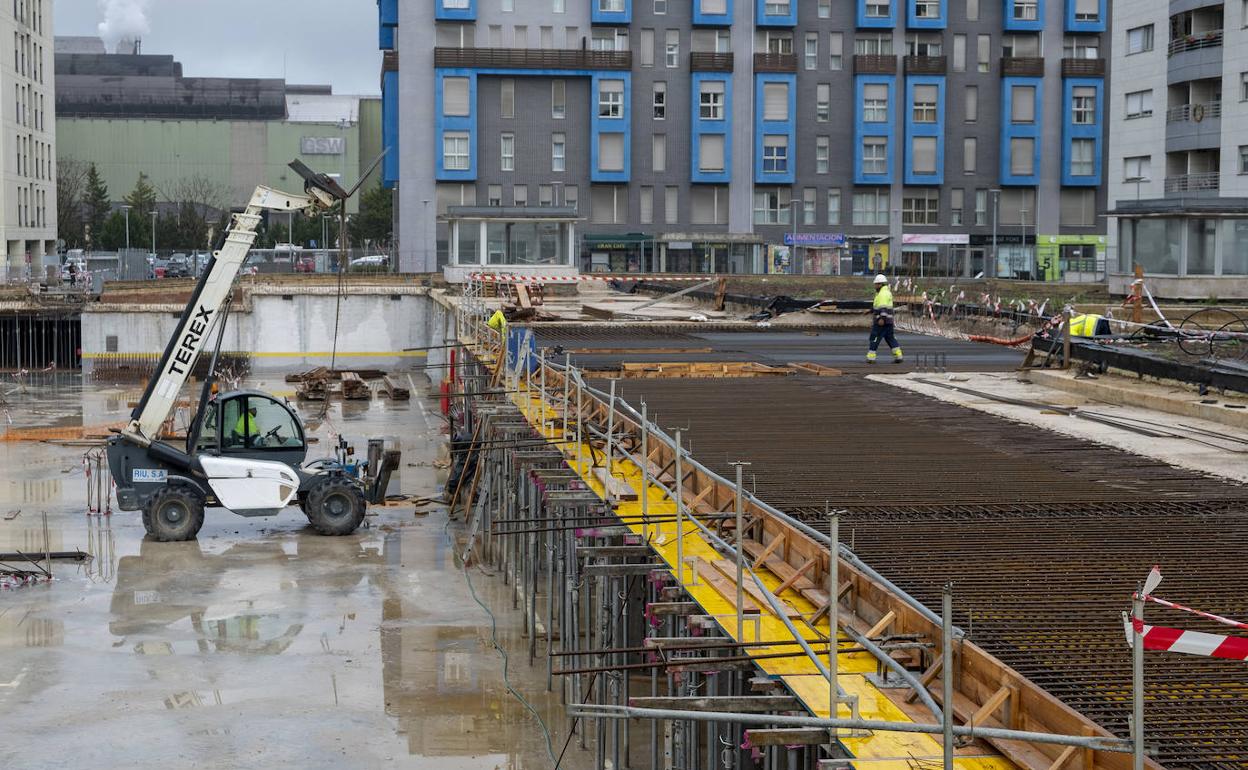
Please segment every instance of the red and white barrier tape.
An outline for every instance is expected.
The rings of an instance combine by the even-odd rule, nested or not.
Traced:
[[[1124,627],[1129,646],[1134,643],[1134,632],[1139,631],[1142,635],[1145,650],[1163,651],[1241,661],[1248,661],[1248,638],[1211,634],[1166,627],[1146,625],[1141,620],[1124,618]]]
[[[504,283],[569,283],[599,281],[622,281],[633,280],[649,282],[701,282],[716,279],[716,275],[686,276],[650,276],[634,278],[616,275],[539,276],[535,275],[495,274],[474,273],[469,276],[470,280],[479,281],[492,281]]]
[[[1238,621],[1210,613],[1198,610],[1149,595],[1145,595],[1142,599],[1156,604],[1173,609],[1186,612],[1238,629],[1248,630],[1248,623]]]

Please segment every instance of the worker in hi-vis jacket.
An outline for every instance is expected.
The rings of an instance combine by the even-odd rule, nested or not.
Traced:
[[[874,282],[875,294],[872,313],[872,324],[867,362],[872,364],[876,362],[877,352],[881,338],[890,345],[894,363],[902,363],[903,355],[895,336],[894,323],[894,300],[885,275],[875,275]]]

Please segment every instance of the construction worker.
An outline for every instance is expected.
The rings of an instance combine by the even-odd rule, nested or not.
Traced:
[[[493,314],[488,321],[487,324],[490,328],[494,329],[504,336],[506,333],[507,321],[501,309],[497,309]]]
[[[1108,319],[1098,314],[1082,314],[1072,316],[1070,320],[1071,337],[1092,337],[1100,335],[1108,335],[1112,333]]]
[[[872,364],[876,362],[878,348],[881,338],[890,345],[894,363],[903,363],[902,351],[897,342],[894,330],[894,301],[886,276],[879,274],[874,277],[875,296],[873,301],[872,322],[867,363]]]
[[[257,410],[253,405],[249,409],[241,413],[234,427],[233,433],[234,439],[234,444],[240,446],[251,444],[255,438],[259,435],[259,431],[256,421]]]

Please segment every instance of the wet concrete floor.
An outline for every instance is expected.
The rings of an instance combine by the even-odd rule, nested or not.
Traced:
[[[47,511],[51,550],[86,550],[95,556],[88,564],[54,563],[54,582],[0,592],[0,768],[118,767],[137,768],[228,767],[368,768],[384,766],[463,770],[553,767],[538,720],[504,688],[501,657],[491,643],[490,617],[473,600],[455,555],[457,527],[441,506],[373,508],[367,528],[342,539],[315,535],[297,508],[273,518],[248,519],[211,509],[197,542],[168,544],[147,541],[137,512],[88,517],[82,447],[30,442],[0,442],[0,551],[42,549],[42,512]],[[333,404],[319,421],[317,404],[299,408],[315,424],[309,458],[328,455],[339,430],[363,452],[367,437],[382,435],[400,443],[404,462],[390,491],[421,497],[437,494],[444,474],[434,464],[446,444],[436,400],[421,399],[421,388],[408,403]],[[140,387],[84,383],[79,375],[62,374],[0,384],[0,421],[11,427],[101,425],[124,420]],[[496,616],[498,641],[512,654],[509,678],[551,728],[557,755],[568,728],[558,694],[545,692],[545,665],[531,670],[509,589],[497,578],[473,568],[473,585]],[[573,740],[561,768],[589,768],[594,759]],[[275,377],[253,379],[248,385],[284,395],[291,387]]]

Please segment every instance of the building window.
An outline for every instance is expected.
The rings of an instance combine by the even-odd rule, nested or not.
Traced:
[[[652,170],[656,172],[664,172],[666,169],[666,135],[662,134],[656,134],[652,136]]]
[[[444,77],[443,82],[443,115],[457,117],[470,115],[469,79],[465,77]]]
[[[1239,148],[1239,174],[1248,174],[1248,146],[1242,144]]]
[[[1037,0],[1014,0],[1013,5],[1013,19],[1020,21],[1033,21],[1037,20],[1037,15],[1038,5]]]
[[[469,170],[469,138],[467,132],[446,132],[443,139],[443,166],[445,170]]]
[[[1096,88],[1089,86],[1077,86],[1072,89],[1072,122],[1077,125],[1090,125],[1095,123],[1096,103]]]
[[[625,9],[625,0],[598,0],[598,7],[601,12],[612,13],[623,13]]]
[[[552,171],[557,172],[562,172],[566,170],[566,135],[563,133],[556,133],[552,135]]]
[[[665,218],[665,223],[670,224],[675,224],[678,220],[678,200],[679,188],[675,186],[667,186],[665,189],[665,204],[664,208]]]
[[[700,137],[699,167],[701,171],[711,173],[723,173],[725,166],[725,136],[721,134],[705,134]]]
[[[1099,20],[1100,16],[1099,4],[1098,0],[1075,0],[1075,20],[1081,22],[1094,22]]]
[[[884,84],[863,84],[863,104],[862,109],[864,122],[888,122],[888,86]]]
[[[628,218],[628,191],[626,187],[611,185],[593,185],[591,191],[592,222],[599,224],[620,224],[626,222]]]
[[[775,122],[789,121],[789,84],[785,82],[767,82],[763,84],[764,100],[764,121]]]
[[[831,32],[828,37],[829,47],[829,65],[831,70],[838,71],[843,69],[843,33],[839,32]]]
[[[1248,72],[1241,73],[1241,90],[1240,101],[1248,101]]]
[[[763,139],[763,173],[788,173],[788,135],[765,135]]]
[[[1151,176],[1151,156],[1133,156],[1124,158],[1124,182],[1134,182],[1149,181]]]
[[[853,202],[852,225],[864,225],[887,226],[889,222],[889,193],[887,189],[873,190],[863,192],[855,192],[853,196]]]
[[[926,175],[932,175],[936,174],[937,137],[913,137],[911,152],[912,169],[915,174]]]
[[[990,69],[991,45],[991,36],[986,34],[981,34],[977,36],[977,71],[980,73],[988,73]]]
[[[913,122],[918,123],[935,123],[937,119],[938,86],[929,84],[921,84],[913,86]]]
[[[514,12],[514,0],[501,0],[501,12]],[[451,0],[454,2],[463,2],[466,9],[468,0]]]
[[[655,31],[651,28],[643,28],[640,33],[640,66],[645,67],[654,67],[655,45]]]
[[[867,0],[865,8],[867,18],[890,18],[890,4],[889,0]]]
[[[1011,123],[1016,124],[1032,124],[1035,120],[1035,86],[1013,85],[1011,91]]]
[[[511,79],[503,79],[500,83],[500,88],[501,104],[500,109],[502,118],[509,119],[514,118],[515,90],[515,81]]]
[[[816,118],[817,122],[828,122],[830,119],[830,84],[822,83],[817,85],[816,114]]]
[[[818,33],[807,33],[805,38],[804,61],[805,70],[813,70],[817,69],[818,59],[818,49],[819,37]]]
[[[665,15],[667,12],[667,0],[654,0],[653,5],[653,13],[656,15]]]
[[[1062,226],[1091,227],[1096,225],[1096,190],[1088,188],[1066,188],[1061,190],[1060,198],[1059,221]]]
[[[839,188],[832,188],[827,191],[826,213],[828,225],[840,225],[840,209],[841,205],[840,192]]]
[[[553,196],[553,185],[539,185],[539,200],[538,205],[542,207],[554,206]]]
[[[1027,137],[1012,137],[1010,141],[1010,174],[1014,176],[1031,176],[1035,174],[1034,162],[1035,139]]]
[[[817,12],[818,18],[826,19],[831,17],[831,12],[832,4],[831,0],[818,0]]]
[[[793,53],[793,41],[792,32],[767,30],[765,37],[768,53],[789,55]]]
[[[762,225],[773,224],[789,224],[790,194],[789,188],[771,188],[762,190],[756,190],[754,196],[754,224]]]
[[[1099,58],[1099,38],[1095,36],[1067,36],[1064,40],[1064,57],[1069,58],[1092,60]]]
[[[1153,93],[1151,89],[1142,91],[1130,92],[1125,95],[1125,115],[1126,119],[1131,119],[1151,116],[1153,112]]]
[[[821,174],[825,174],[829,173],[830,167],[830,137],[826,136],[820,136],[816,138],[816,173]]]
[[[967,123],[973,123],[977,122],[978,103],[978,88],[974,85],[967,85],[964,91],[964,121]]]
[[[1074,139],[1071,143],[1071,167],[1070,172],[1072,176],[1093,176],[1095,172],[1094,147],[1094,139]]]
[[[579,192],[577,186],[573,185],[566,185],[563,191],[564,205],[576,211],[579,205]]]
[[[862,173],[874,175],[886,174],[888,172],[887,137],[867,137],[863,140],[862,157]]]
[[[566,116],[566,81],[562,80],[552,80],[552,119],[564,119]]]
[[[502,171],[514,171],[515,151],[515,136],[511,133],[504,133],[500,135],[500,167]]]
[[[598,138],[599,148],[598,166],[600,171],[609,172],[618,172],[624,170],[624,135],[620,133],[600,133]]]
[[[909,189],[904,191],[902,203],[902,225],[935,225],[939,223],[939,191],[934,189],[925,189],[919,190]]]
[[[641,186],[640,191],[639,203],[640,207],[640,222],[643,224],[653,224],[653,196],[654,188],[651,186]]]
[[[863,35],[855,38],[855,55],[892,55],[893,51],[891,34],[878,34],[874,35]]]
[[[492,184],[488,186],[487,199],[487,206],[497,207],[502,205],[502,186],[497,184]]]
[[[977,189],[975,192],[975,218],[974,225],[981,226],[987,223],[987,207],[988,191],[984,189]]]
[[[807,188],[803,189],[802,218],[803,225],[812,226],[816,224],[817,210],[817,188]]]
[[[679,66],[680,50],[679,36],[680,34],[679,30],[665,30],[665,63],[667,68],[675,68]]]
[[[721,81],[705,81],[700,84],[699,103],[700,107],[699,116],[701,120],[712,120],[719,121],[724,119],[725,82]]]
[[[1127,30],[1127,55],[1145,52],[1153,50],[1154,44],[1154,32],[1152,23],[1138,27],[1132,28]]]
[[[728,220],[728,191],[726,187],[707,185],[695,185],[691,191],[691,220],[693,224],[726,224]]]
[[[623,98],[624,84],[622,80],[601,80],[600,84],[599,97],[599,118],[621,118],[623,113]]]
[[[963,141],[964,144],[963,149],[964,174],[972,174],[976,173],[977,167],[977,137],[965,137]]]
[[[963,211],[964,205],[964,190],[960,188],[953,188],[951,192],[950,226],[962,226],[964,223]]]
[[[953,40],[953,60],[951,65],[954,72],[963,72],[966,70],[967,38],[966,34],[955,34]]]
[[[627,29],[621,28],[596,28],[591,31],[591,49],[598,51],[629,51],[629,34]]]
[[[1032,57],[1040,55],[1040,39],[1038,34],[1030,33],[1023,34],[1007,34],[1002,37],[1002,55],[1007,58],[1020,57]]]
[[[527,185],[517,185],[513,187],[513,197],[514,205],[520,207],[527,206],[528,202],[527,193],[528,192]]]
[[[940,17],[940,4],[939,0],[915,0],[915,17],[921,19],[936,19]]]
[[[913,34],[906,37],[907,54],[913,56],[936,57],[943,55],[943,42],[940,34]]]
[[[767,0],[764,7],[764,14],[768,16],[786,16],[790,15],[791,4],[791,0]]]
[[[565,0],[552,0],[552,11],[555,13],[566,13],[566,4]]]
[[[659,81],[654,83],[653,88],[653,120],[665,120],[666,116],[666,82]]]

